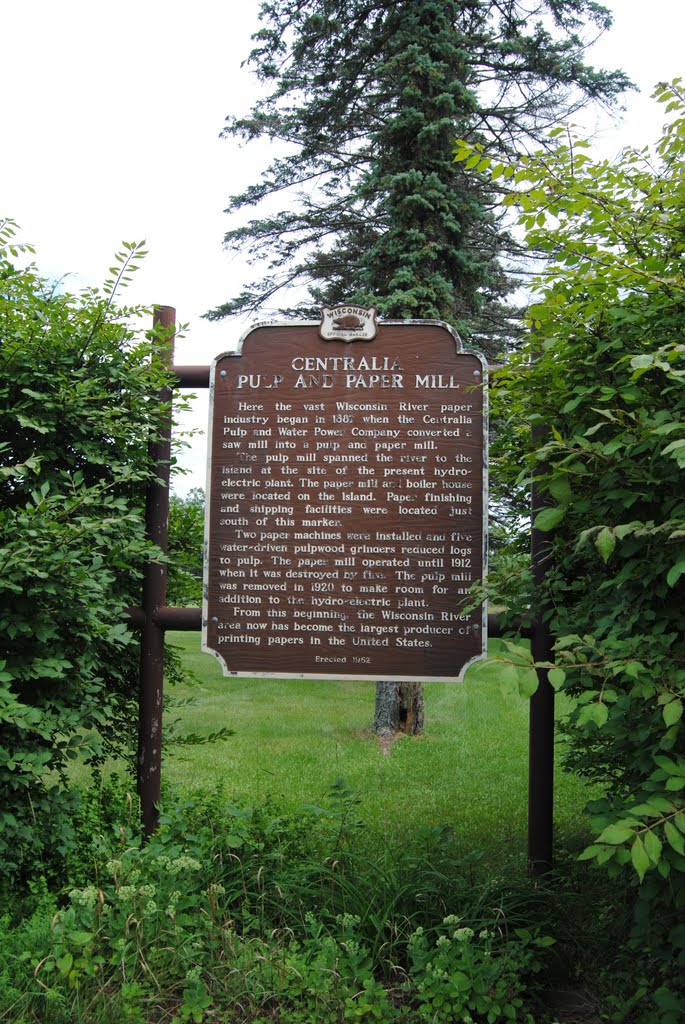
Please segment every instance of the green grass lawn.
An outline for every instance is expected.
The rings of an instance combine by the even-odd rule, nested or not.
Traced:
[[[224,677],[217,660],[201,652],[198,634],[174,633],[168,636],[199,683],[170,688],[171,698],[194,698],[193,705],[169,710],[170,717],[179,719],[182,730],[206,735],[224,726],[236,731],[228,740],[194,747],[165,745],[164,780],[190,787],[224,784],[227,795],[243,802],[261,802],[272,796],[285,808],[322,803],[333,781],[341,775],[362,799],[359,812],[373,834],[396,838],[408,830],[449,823],[467,850],[485,854],[488,861],[524,860],[526,847],[528,731],[528,704],[524,699],[501,693],[498,685],[467,677],[463,684],[426,683],[425,688],[425,734],[419,738],[401,737],[385,755],[370,729],[374,710],[375,684],[371,682],[236,679]],[[558,770],[556,779],[555,814],[557,835],[567,843],[582,830],[582,810],[588,796],[583,782]]]

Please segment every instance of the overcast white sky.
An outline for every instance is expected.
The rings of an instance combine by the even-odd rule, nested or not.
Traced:
[[[252,180],[263,161],[254,149],[244,150],[218,137],[226,114],[247,109],[256,88],[251,75],[239,66],[250,49],[250,34],[256,29],[259,0],[193,0],[60,0],[5,1],[3,5],[2,102],[0,106],[0,218],[10,216],[21,225],[23,239],[36,245],[39,269],[51,278],[73,273],[71,288],[102,282],[122,240],[146,240],[149,254],[127,295],[127,301],[173,305],[190,332],[177,346],[176,363],[208,363],[219,353],[233,348],[247,324],[209,324],[200,315],[229,297],[250,274],[222,251],[221,242],[229,220],[223,212],[227,197]],[[603,0],[614,11],[615,27],[594,48],[593,64],[625,69],[643,92],[628,96],[622,128],[607,127],[602,134],[610,154],[627,144],[642,144],[657,135],[662,114],[648,97],[655,83],[685,74],[685,0]],[[193,473],[177,484],[179,492],[204,484],[204,439],[198,439],[188,460]]]

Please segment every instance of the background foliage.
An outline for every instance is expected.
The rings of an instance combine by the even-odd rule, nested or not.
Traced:
[[[167,577],[167,601],[170,606],[185,607],[202,606],[202,586],[205,500],[203,488],[192,488],[186,496],[172,494],[169,501],[168,538],[169,563]]]
[[[149,399],[167,380],[150,338],[130,324],[149,311],[116,307],[113,297],[143,254],[139,245],[125,245],[102,291],[89,290],[75,296],[42,278],[15,241],[13,224],[5,222],[0,229],[0,635],[0,885],[39,874],[43,848],[68,845],[71,836],[67,815],[74,799],[67,780],[68,764],[76,758],[93,765],[109,754],[130,753],[137,717],[138,647],[122,621],[125,607],[140,604],[141,565],[151,551],[144,529],[144,487],[151,474],[147,450],[163,408]]]

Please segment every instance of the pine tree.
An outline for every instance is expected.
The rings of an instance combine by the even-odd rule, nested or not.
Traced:
[[[269,272],[207,315],[212,319],[264,310],[286,316],[314,316],[322,306],[347,301],[376,306],[385,317],[442,319],[450,323],[473,345],[492,357],[507,347],[516,331],[516,314],[504,301],[514,284],[502,261],[516,249],[501,223],[493,186],[451,159],[456,138],[487,142],[490,154],[499,150],[504,157],[540,139],[562,114],[567,115],[591,99],[609,104],[630,84],[622,72],[595,71],[583,61],[588,36],[610,27],[610,11],[592,0],[266,0],[261,9],[262,25],[248,62],[269,91],[246,116],[227,118],[224,135],[244,140],[267,139],[284,148],[257,183],[231,198],[227,213],[260,208],[261,201],[284,195],[283,208],[228,230],[225,247],[246,254],[250,262],[268,260]],[[377,684],[376,731],[422,731],[424,698],[418,684]],[[293,285],[308,285],[308,301],[287,303]],[[285,289],[286,308],[271,303]]]
[[[266,0],[260,15],[263,24],[247,62],[270,91],[245,117],[228,117],[223,135],[244,140],[269,139],[283,150],[256,184],[231,198],[227,213],[257,209],[266,197],[285,196],[284,208],[227,231],[225,247],[245,254],[251,262],[267,259],[270,271],[207,315],[212,319],[264,310],[281,315],[310,315],[322,305],[347,300],[377,305],[385,316],[438,318],[449,321],[464,337],[494,355],[504,349],[513,321],[502,300],[512,286],[500,260],[514,246],[500,223],[495,192],[450,158],[456,137],[486,141],[506,155],[542,136],[561,114],[568,114],[590,99],[610,103],[629,85],[622,72],[595,71],[584,62],[585,35],[608,28],[610,12],[589,0]],[[288,285],[308,285],[310,299],[295,304],[288,300]],[[285,308],[272,302],[285,289]]]

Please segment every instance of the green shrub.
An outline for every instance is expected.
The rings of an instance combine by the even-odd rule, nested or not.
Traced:
[[[591,160],[583,143],[559,127],[551,149],[492,172],[506,175],[513,187],[507,201],[518,206],[530,247],[550,259],[537,282],[537,300],[530,310],[531,340],[499,378],[492,405],[508,419],[503,449],[512,476],[512,453],[518,447],[526,467],[518,482],[535,478],[550,500],[534,524],[549,535],[550,570],[545,591],[536,598],[545,604],[556,640],[556,662],[549,679],[574,699],[565,732],[567,765],[604,787],[604,796],[589,807],[594,841],[582,855],[613,876],[628,870],[633,877],[635,914],[630,949],[645,971],[626,970],[624,980],[634,988],[621,996],[631,1011],[617,1017],[652,1024],[678,1019],[684,999],[685,933],[681,923],[685,897],[685,634],[682,611],[685,595],[685,508],[682,479],[685,462],[685,276],[683,272],[685,213],[685,94],[679,82],[657,88],[669,119],[654,150],[627,149],[616,162]]]
[[[151,339],[131,324],[148,311],[115,307],[114,294],[143,254],[138,245],[126,245],[104,290],[71,295],[40,277],[34,266],[22,266],[22,247],[13,242],[13,226],[7,222],[0,225],[0,610],[0,891],[53,869],[74,845],[68,822],[74,803],[68,787],[68,765],[76,759],[93,766],[109,753],[131,752],[136,718],[138,656],[135,638],[123,623],[124,608],[140,604],[141,566],[153,549],[145,538],[143,509],[146,484],[152,474],[147,448],[164,409],[150,398],[169,380]]]

